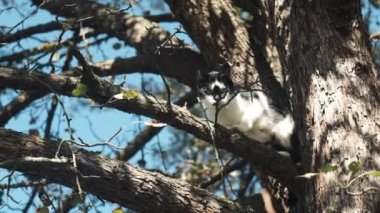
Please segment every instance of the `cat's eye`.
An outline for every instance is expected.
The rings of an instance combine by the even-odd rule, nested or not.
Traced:
[[[206,94],[207,95],[211,95],[212,93],[211,89],[207,87],[201,89],[202,93]]]
[[[220,91],[220,93],[225,94],[223,93],[227,93],[227,88],[221,88]]]
[[[211,95],[212,94],[212,90],[208,88],[204,90],[204,93],[208,95]]]

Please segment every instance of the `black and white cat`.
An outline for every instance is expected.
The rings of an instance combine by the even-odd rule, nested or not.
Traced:
[[[247,91],[245,92],[237,91],[228,75],[217,71],[212,71],[207,74],[203,74],[199,80],[198,88],[200,103],[205,112],[207,119],[212,122],[217,123],[229,129],[237,129],[248,137],[253,139],[262,143],[268,143],[278,149],[290,152],[293,161],[299,161],[299,154],[295,148],[294,136],[295,124],[291,113],[282,113],[277,109],[271,105],[271,101],[265,93],[261,91]]]

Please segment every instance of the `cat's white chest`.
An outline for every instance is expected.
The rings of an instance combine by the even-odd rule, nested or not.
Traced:
[[[200,78],[199,85],[200,102],[205,113],[206,119],[211,122],[224,126],[225,128],[238,130],[248,137],[263,143],[272,143],[276,147],[280,146],[283,149],[289,150],[293,149],[291,138],[295,130],[295,124],[292,115],[279,110],[271,103],[271,99],[262,91],[237,91],[233,83],[228,74],[215,71],[211,71]]]
[[[239,94],[238,94],[232,98],[231,97],[227,103],[219,103],[219,111],[213,103],[212,97],[207,97],[200,102],[205,110],[206,114],[208,120],[215,123],[215,121],[219,124],[229,129],[236,129],[243,133],[247,136],[260,142],[269,142],[274,137],[278,138],[284,147],[289,147],[289,138],[293,130],[294,123],[291,117],[284,118],[269,107],[268,101],[264,94],[260,92],[256,92],[251,98],[247,98],[247,93],[244,98]]]
[[[239,124],[243,115],[235,96],[235,98],[230,101],[227,105],[223,106],[224,105],[215,106],[211,104],[206,100],[205,100],[201,102],[206,114],[208,120],[215,123],[215,121],[219,124],[227,128],[231,128],[235,125]]]
[[[240,131],[245,132],[251,129],[257,121],[263,114],[265,109],[264,108],[258,99],[247,100],[243,98],[238,94],[226,103],[221,103],[217,106],[211,105],[207,98],[202,101],[201,102],[205,110],[208,120],[215,122],[229,129],[235,128]]]

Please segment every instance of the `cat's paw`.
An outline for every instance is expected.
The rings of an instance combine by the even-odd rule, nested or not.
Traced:
[[[240,131],[241,132],[247,132],[251,129],[248,125],[240,124],[234,124],[236,125],[232,125],[232,129],[235,129]]]

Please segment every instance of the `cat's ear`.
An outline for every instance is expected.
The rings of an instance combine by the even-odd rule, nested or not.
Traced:
[[[206,74],[204,74],[199,68],[196,72],[196,78],[197,82],[201,82],[206,76]]]
[[[207,73],[202,72],[201,70],[197,70],[196,75],[196,80],[197,80],[196,84],[197,84],[196,86],[198,90],[203,86],[208,83],[208,81],[209,77]]]
[[[220,70],[224,75],[229,76],[230,76],[231,72],[231,65],[233,65],[229,62],[226,62],[222,64],[220,68]]]
[[[221,66],[221,70],[223,74],[225,83],[226,83],[229,88],[234,88],[234,84],[231,78],[231,70],[232,64],[230,62],[226,62]]]

